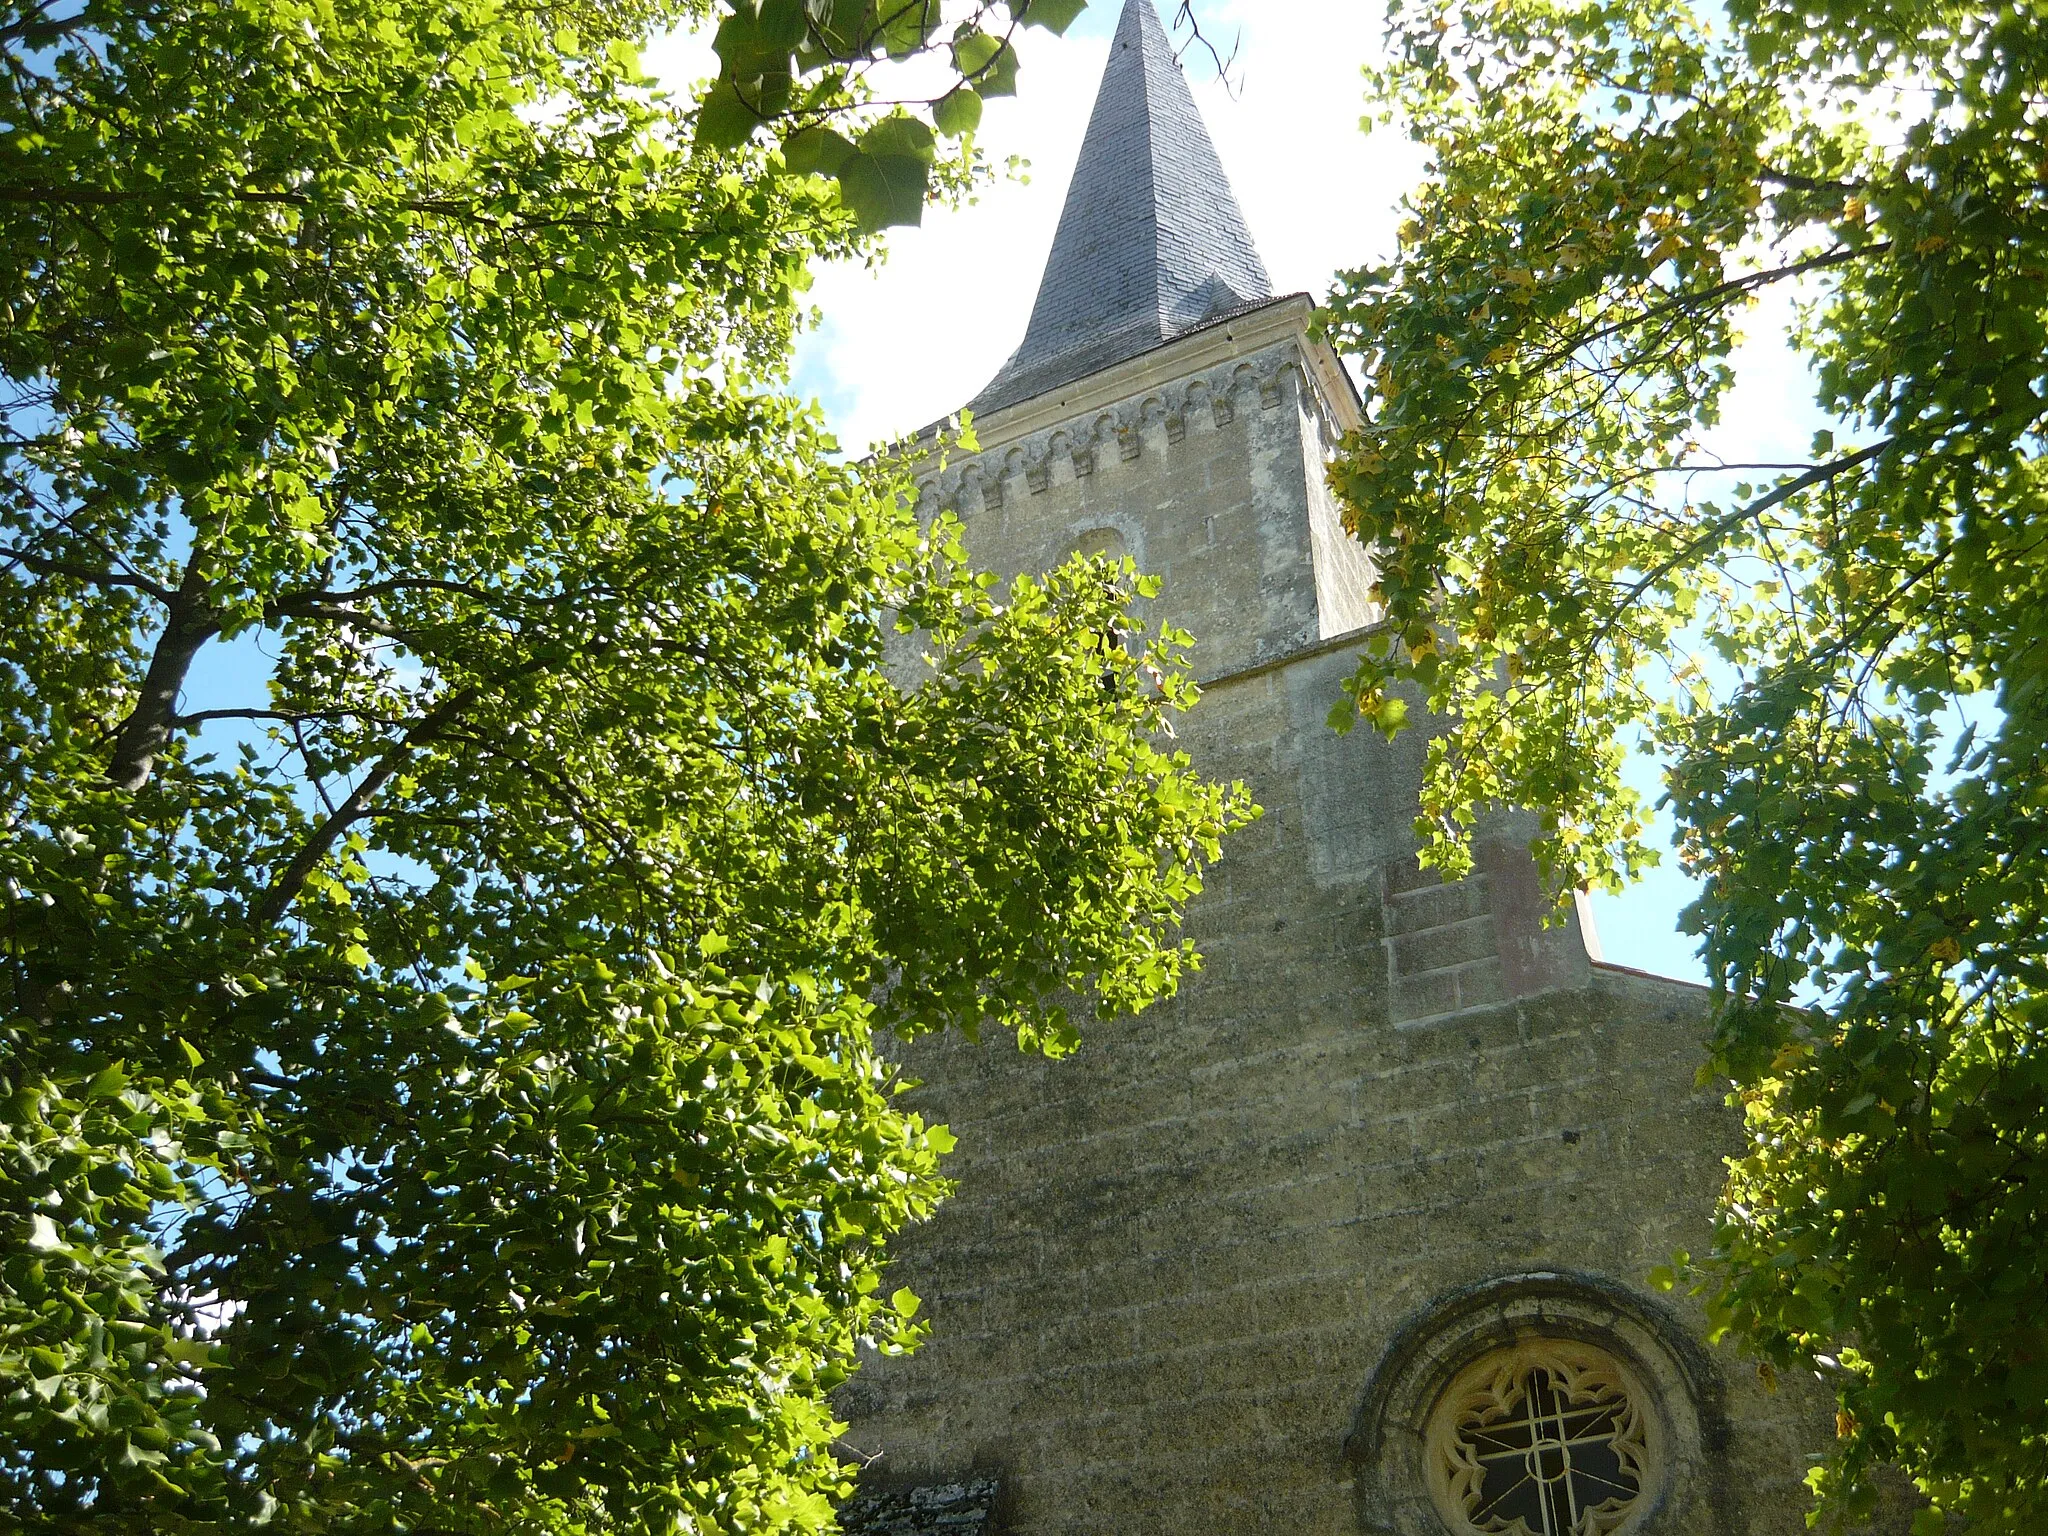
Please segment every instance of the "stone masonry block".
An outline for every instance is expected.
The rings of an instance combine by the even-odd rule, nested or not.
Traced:
[[[1411,975],[1396,975],[1389,988],[1389,1001],[1392,1020],[1397,1023],[1422,1020],[1454,1013],[1459,1009],[1459,990],[1454,974],[1447,970]]]
[[[1386,873],[1386,888],[1390,897],[1407,892],[1441,887],[1446,883],[1435,869],[1423,869],[1412,855],[1389,863]],[[1462,883],[1469,885],[1483,883],[1485,877],[1482,872]]]
[[[1487,1006],[1505,1001],[1509,994],[1501,961],[1496,955],[1459,966],[1451,972],[1456,981],[1459,1008],[1463,1010]]]
[[[1486,916],[1484,881],[1463,881],[1449,884],[1426,885],[1391,893],[1387,900],[1387,917],[1389,930],[1397,936]]]
[[[1497,958],[1494,922],[1489,914],[1401,934],[1388,941],[1396,976],[1407,977]]]

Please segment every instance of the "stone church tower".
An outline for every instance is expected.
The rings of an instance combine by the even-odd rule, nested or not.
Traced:
[[[1170,1004],[1086,1032],[1079,1056],[1058,1064],[950,1040],[913,1048],[920,1108],[956,1131],[958,1195],[901,1246],[892,1274],[924,1297],[933,1336],[913,1357],[870,1361],[839,1397],[846,1455],[868,1460],[848,1531],[1069,1536],[1476,1536],[1730,1536],[1803,1530],[1807,1457],[1826,1431],[1820,1394],[1797,1382],[1769,1391],[1750,1362],[1705,1344],[1698,1310],[1648,1289],[1644,1276],[1679,1247],[1705,1248],[1707,1212],[1738,1128],[1717,1094],[1694,1088],[1706,1002],[1700,990],[1602,962],[1585,926],[1549,928],[1521,820],[1483,828],[1473,878],[1448,886],[1418,869],[1412,832],[1424,734],[1336,736],[1324,722],[1374,615],[1368,555],[1342,532],[1321,468],[1360,406],[1338,359],[1307,333],[1311,301],[1274,293],[1152,3],[1127,1],[1024,343],[973,404],[981,447],[925,488],[962,515],[974,558],[996,571],[1044,570],[1077,548],[1126,553],[1164,582],[1158,608],[1192,634],[1204,697],[1182,741],[1210,777],[1247,780],[1266,815],[1230,841],[1189,921],[1206,963]]]

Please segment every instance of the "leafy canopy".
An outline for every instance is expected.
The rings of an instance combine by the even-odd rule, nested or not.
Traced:
[[[1684,861],[1705,883],[1689,915],[1717,989],[1713,1066],[1736,1082],[1751,1136],[1720,1203],[1714,1250],[1695,1273],[1715,1319],[1779,1363],[1817,1370],[1839,1395],[1841,1444],[1813,1482],[1838,1514],[1861,1508],[1874,1462],[1898,1462],[1937,1503],[1993,1533],[2048,1525],[2048,1189],[2047,784],[2048,549],[2043,452],[2048,403],[2048,14],[2036,0],[1735,0],[1714,8],[1673,0],[1514,1],[1446,7],[1396,0],[1379,91],[1434,157],[1393,263],[1342,279],[1330,331],[1367,362],[1372,411],[1335,472],[1354,529],[1379,552],[1391,641],[1365,658],[1339,716],[1397,728],[1411,688],[1456,721],[1430,751],[1424,818],[1436,862],[1459,870],[1473,808],[1495,800],[1547,809],[1542,853],[1559,882],[1619,886],[1647,861],[1642,810],[1620,781],[1625,743],[1639,730],[1666,759]],[[1799,463],[1724,463],[1701,447],[1733,382],[1731,356],[1744,312],[1773,291],[1797,298],[1790,344],[1810,362],[1818,406],[1838,422]]]
[[[720,67],[696,117],[696,142],[714,148],[735,148],[766,127],[780,138],[789,170],[833,178],[842,201],[868,230],[918,222],[937,167],[941,184],[956,185],[962,161],[938,156],[940,138],[964,139],[967,157],[987,99],[1015,94],[1017,79],[1016,33],[1027,25],[1061,33],[1086,8],[1087,0],[980,0],[949,6],[938,0],[736,0],[727,7],[713,39]],[[905,86],[902,64],[935,60],[942,64],[940,93],[919,104],[926,112],[864,110]]]
[[[896,466],[842,462],[812,416],[776,395],[809,262],[861,248],[860,203],[759,135],[724,143],[639,77],[635,50],[652,28],[704,18],[705,5],[279,0],[118,5],[0,11],[0,305],[0,875],[0,1527],[33,1531],[765,1532],[818,1526],[843,1483],[826,1398],[863,1339],[887,1351],[915,1341],[917,1298],[878,1290],[881,1243],[940,1197],[945,1132],[900,1109],[876,1033],[989,1025],[1056,1052],[1074,1038],[1064,999],[1134,1010],[1169,992],[1194,958],[1176,924],[1222,834],[1250,809],[1158,746],[1194,695],[1179,673],[1185,637],[1132,635],[1130,569],[1084,559],[1002,593],[968,567],[952,523],[920,528]],[[914,691],[897,685],[909,627],[929,637]]]

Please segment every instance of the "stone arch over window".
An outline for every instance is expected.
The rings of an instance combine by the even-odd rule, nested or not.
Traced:
[[[1098,525],[1083,529],[1072,537],[1067,550],[1060,557],[1063,561],[1075,553],[1119,561],[1133,553],[1121,531],[1109,525]],[[1138,626],[1122,631],[1115,639],[1126,653],[1135,657],[1144,649]]]
[[[1361,1526],[1377,1536],[1651,1536],[1665,1530],[1721,1530],[1722,1485],[1713,1465],[1727,1438],[1718,1379],[1706,1354],[1660,1304],[1601,1277],[1541,1271],[1500,1277],[1441,1296],[1404,1325],[1374,1368],[1346,1451],[1355,1468]]]
[[[1124,535],[1114,527],[1099,526],[1083,530],[1074,538],[1071,552],[1117,560],[1130,553]]]

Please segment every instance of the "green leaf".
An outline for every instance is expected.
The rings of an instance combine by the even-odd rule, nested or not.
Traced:
[[[933,121],[939,133],[952,137],[958,137],[973,132],[979,125],[983,112],[983,100],[971,89],[961,86],[933,104]]]
[[[894,226],[916,225],[921,222],[930,169],[924,159],[901,155],[875,155],[862,150],[849,159],[838,172],[841,196],[863,229],[872,231]]]
[[[1029,0],[1022,13],[1024,24],[1042,27],[1062,35],[1071,24],[1087,7],[1088,0]]]
[[[932,128],[916,118],[899,114],[882,119],[863,133],[859,141],[859,149],[866,155],[887,158],[913,158],[929,166],[936,154],[936,142]]]
[[[769,73],[788,72],[790,57],[803,39],[805,17],[801,0],[764,0],[757,12],[749,0],[742,0],[725,17],[714,36],[713,47],[721,61],[723,76],[748,81]]]
[[[812,24],[831,55],[840,59],[850,58],[857,52],[871,22],[874,8],[872,0],[808,0],[807,8]]]
[[[785,162],[793,173],[801,175],[835,176],[855,151],[854,145],[842,135],[827,127],[809,127],[792,135],[782,143]]]
[[[892,59],[905,59],[927,46],[939,32],[943,18],[942,0],[880,0],[877,10],[880,24],[876,37]]]
[[[701,149],[728,150],[745,143],[764,120],[750,98],[743,98],[739,87],[731,77],[721,77],[706,93],[698,105],[696,121],[695,142]]]
[[[982,98],[1013,96],[1016,92],[1017,58],[1014,47],[1005,41],[970,27],[964,27],[956,37],[954,44],[955,67]]]

